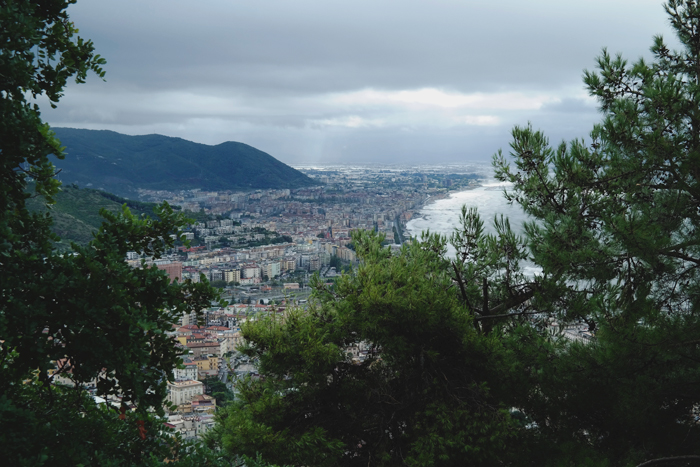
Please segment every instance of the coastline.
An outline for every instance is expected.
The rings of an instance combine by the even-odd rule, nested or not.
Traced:
[[[461,193],[474,190],[484,187],[483,183],[478,183],[480,184],[467,187],[462,187],[457,190],[448,191],[447,193],[441,194],[434,196],[429,196],[422,205],[412,211],[415,213],[422,211],[427,207],[441,200],[451,198]],[[410,222],[415,219],[422,219],[426,220],[425,214],[422,213],[418,214],[414,214],[406,223]],[[488,189],[489,187],[485,188]]]
[[[510,186],[486,178],[481,184],[451,193],[447,196],[436,197],[425,204],[405,226],[405,232],[407,236],[420,237],[421,232],[428,230],[432,233],[437,233],[449,237],[458,225],[462,205],[477,208],[484,225],[485,233],[495,233],[496,229],[494,221],[502,216],[510,221],[513,230],[517,233],[522,232],[524,222],[529,219],[517,202],[512,204],[503,196],[503,190]]]
[[[428,220],[427,216],[424,212],[425,208],[441,200],[452,198],[461,193],[475,190],[476,189],[484,187],[483,182],[478,182],[480,183],[467,187],[461,187],[458,189],[450,190],[445,193],[438,194],[434,196],[429,195],[420,206],[409,211],[405,211],[400,217],[401,219],[405,218],[405,214],[409,212],[413,213],[410,219],[401,222],[401,228],[406,236],[408,233],[408,237],[406,241],[410,241],[413,236],[409,234],[409,229],[407,227],[409,223],[415,220]]]

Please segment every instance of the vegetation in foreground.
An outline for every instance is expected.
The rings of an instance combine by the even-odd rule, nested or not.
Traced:
[[[3,462],[15,466],[56,466],[95,465],[108,466],[159,465],[170,460],[176,465],[231,465],[235,461],[225,460],[202,447],[185,443],[165,428],[158,416],[162,415],[167,377],[179,360],[179,353],[166,333],[183,312],[199,311],[217,296],[207,284],[173,283],[157,268],[132,269],[125,261],[126,251],[137,251],[157,258],[174,245],[170,235],[177,233],[187,220],[164,204],[154,210],[159,220],[134,216],[126,207],[117,213],[101,210],[105,221],[86,246],[75,246],[68,255],[55,250],[56,235],[51,231],[53,219],[49,210],[29,211],[28,198],[52,205],[60,188],[49,155],[62,155],[60,143],[41,120],[38,108],[28,100],[44,94],[55,106],[69,78],[82,83],[91,71],[102,77],[104,60],[94,53],[93,44],[79,37],[65,10],[71,0],[0,1],[0,150],[0,406],[0,443],[3,447]],[[86,384],[96,384],[97,395],[118,400],[117,407],[99,403],[87,394]],[[58,374],[74,383],[70,389],[54,384]]]
[[[283,321],[264,319],[245,326],[249,355],[259,357],[261,378],[241,386],[242,399],[228,405],[209,444],[222,452],[186,444],[160,426],[165,376],[179,358],[165,332],[180,313],[200,309],[216,295],[206,284],[171,283],[156,268],[130,269],[123,261],[127,250],[157,256],[172,245],[169,235],[183,226],[183,216],[162,205],[155,220],[136,218],[128,211],[104,214],[106,221],[88,247],[77,247],[71,256],[54,250],[50,216],[28,211],[26,185],[33,179],[33,193],[52,203],[59,187],[48,155],[61,153],[59,144],[26,96],[45,94],[55,104],[70,77],[82,82],[90,70],[102,76],[101,61],[88,41],[78,40],[65,12],[69,0],[0,2],[1,31],[0,148],[0,297],[0,444],[8,447],[5,459],[14,465],[202,465],[236,465],[242,455],[262,454],[261,462],[301,465],[636,465],[682,465],[698,461],[699,298],[700,220],[698,179],[700,163],[700,7],[692,0],[670,0],[667,9],[684,49],[674,53],[656,38],[653,63],[630,63],[603,53],[598,72],[584,74],[590,93],[598,98],[605,118],[592,132],[589,146],[578,140],[552,149],[543,134],[528,127],[513,129],[512,167],[500,153],[494,159],[498,177],[515,185],[508,195],[533,217],[522,238],[514,234],[505,220],[495,219],[496,235],[485,235],[477,211],[464,210],[460,229],[450,238],[458,256],[446,257],[446,239],[430,234],[392,256],[373,233],[357,233],[354,242],[363,264],[329,290],[316,283],[316,304],[306,313],[291,311]],[[82,387],[95,378],[100,395],[122,395],[124,412],[96,405]],[[575,343],[559,334],[563,326],[583,322],[596,339]],[[76,383],[76,390],[52,386],[53,361],[68,358],[65,375]],[[524,275],[521,264],[528,257],[543,269],[535,277]]]
[[[232,453],[260,453],[268,462],[318,466],[345,465],[513,465],[689,465],[700,462],[700,425],[698,421],[700,366],[700,283],[697,276],[700,263],[700,24],[700,5],[691,0],[670,0],[665,8],[683,47],[671,52],[659,36],[653,40],[654,61],[630,63],[602,52],[596,72],[585,72],[584,82],[599,102],[604,119],[591,131],[590,140],[550,146],[544,134],[529,127],[515,127],[511,146],[512,166],[500,152],[493,158],[497,177],[514,185],[506,195],[532,217],[521,237],[512,232],[506,219],[494,219],[496,234],[486,235],[476,210],[463,210],[460,227],[450,240],[457,252],[455,259],[445,256],[446,238],[428,234],[393,257],[372,233],[357,233],[354,240],[361,263],[354,274],[343,277],[332,291],[316,283],[316,305],[306,313],[292,311],[282,321],[271,318],[245,325],[246,354],[259,358],[261,378],[239,388],[243,399],[227,407],[213,443]],[[528,258],[542,269],[533,276],[525,275],[521,264]],[[352,358],[357,347],[367,350],[364,359]]]

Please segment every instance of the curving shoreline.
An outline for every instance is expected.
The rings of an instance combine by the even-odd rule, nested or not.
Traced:
[[[428,221],[428,218],[425,209],[432,205],[440,201],[452,198],[459,195],[461,193],[470,192],[483,187],[484,185],[480,183],[480,184],[472,186],[466,188],[462,187],[459,189],[442,194],[437,194],[432,196],[428,195],[421,206],[413,210],[413,214],[410,220],[401,223],[401,227],[404,233],[404,236],[408,236],[408,241],[416,236],[412,234],[412,230],[409,226],[409,224],[417,220],[423,220]]]
[[[449,236],[457,225],[462,205],[477,207],[487,231],[493,231],[492,224],[494,216],[504,215],[510,219],[516,231],[520,229],[522,224],[527,218],[518,205],[510,205],[502,196],[503,184],[495,186],[486,181],[481,184],[472,188],[451,193],[447,196],[435,197],[418,210],[411,220],[406,223],[405,231],[408,236],[415,237],[419,236],[422,231],[428,230]]]

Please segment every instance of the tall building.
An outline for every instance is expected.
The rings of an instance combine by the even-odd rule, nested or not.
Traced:
[[[228,283],[233,282],[240,283],[241,279],[241,273],[240,269],[228,269],[223,271],[224,277],[223,281],[224,280]]]
[[[181,282],[182,280],[182,262],[172,262],[167,264],[161,264],[157,265],[158,269],[165,271],[168,275],[171,281],[171,282],[177,280]]]
[[[309,263],[309,270],[314,271],[318,271],[321,267],[321,260],[319,256],[314,256],[310,258]]]
[[[279,276],[281,272],[280,269],[280,263],[277,261],[273,262],[267,263],[263,265],[263,274],[266,275],[270,279]]]

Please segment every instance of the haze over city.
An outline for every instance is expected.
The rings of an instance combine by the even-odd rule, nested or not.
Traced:
[[[90,75],[86,85],[69,85],[57,110],[42,104],[43,117],[53,126],[112,130],[133,135],[157,133],[209,144],[238,141],[250,144],[289,164],[340,163],[443,163],[488,160],[499,147],[507,151],[511,126],[529,122],[545,131],[552,141],[586,136],[599,117],[594,100],[588,97],[581,80],[583,68],[592,70],[603,46],[632,60],[647,54],[652,35],[661,34],[672,46],[676,45],[658,0],[591,1],[574,3],[545,0],[530,2],[384,1],[322,2],[317,0],[248,2],[228,1],[187,2],[183,1],[83,0],[67,10],[83,36],[93,40],[97,51],[108,60],[106,83]]]

